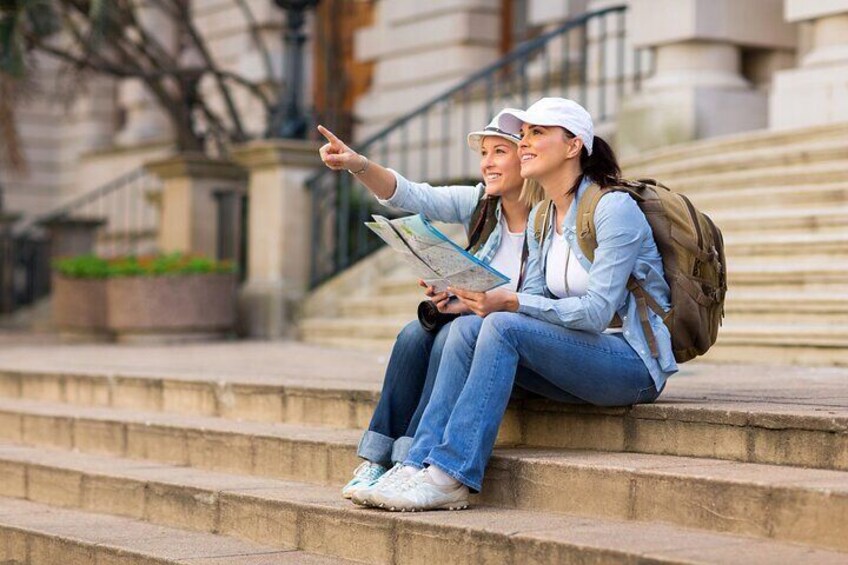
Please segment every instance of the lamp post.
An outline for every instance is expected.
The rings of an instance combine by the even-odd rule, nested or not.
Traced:
[[[268,136],[292,139],[302,139],[306,137],[308,125],[301,103],[301,96],[303,77],[303,46],[306,40],[306,36],[302,29],[305,22],[305,13],[308,9],[316,7],[320,0],[274,0],[275,4],[286,12],[286,27],[284,39],[286,59],[284,72],[286,91],[281,93],[270,120]]]

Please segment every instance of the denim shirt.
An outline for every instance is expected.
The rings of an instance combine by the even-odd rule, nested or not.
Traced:
[[[649,309],[649,320],[654,333],[659,354],[658,358],[653,358],[639,318],[636,301],[626,287],[631,272],[651,296],[666,310],[670,307],[670,291],[663,273],[662,260],[655,243],[650,226],[635,201],[628,194],[615,192],[603,196],[597,205],[594,218],[598,245],[593,263],[589,261],[580,250],[576,235],[577,203],[592,181],[585,177],[563,221],[563,233],[580,263],[589,273],[587,294],[577,297],[555,298],[545,286],[546,259],[555,230],[551,228],[556,214],[551,214],[544,242],[536,242],[534,231],[534,220],[542,204],[538,205],[531,211],[527,226],[529,249],[526,279],[522,292],[518,294],[520,313],[577,330],[601,333],[608,327],[615,313],[619,314],[623,323],[623,337],[643,361],[652,377],[657,390],[661,392],[667,378],[677,370],[671,344],[670,333],[660,317]]]
[[[434,187],[426,183],[419,183],[410,181],[390,168],[396,179],[396,188],[394,194],[388,199],[377,199],[382,205],[424,215],[427,219],[448,223],[460,223],[468,229],[471,217],[484,192],[484,185],[481,183],[476,186],[465,186],[461,185]],[[501,204],[499,200],[496,208],[497,226],[487,240],[474,255],[486,264],[490,263],[499,248],[502,236],[503,224],[501,220]]]

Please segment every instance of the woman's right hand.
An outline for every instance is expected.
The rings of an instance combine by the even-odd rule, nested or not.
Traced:
[[[357,171],[363,168],[366,162],[366,158],[354,151],[343,142],[330,131],[322,125],[318,125],[316,129],[327,139],[328,143],[324,144],[319,150],[320,157],[325,165],[332,170],[340,170]]]
[[[423,280],[418,280],[419,285],[425,289],[424,293],[436,306],[440,313],[460,314],[471,313],[470,309],[459,300],[451,300],[452,296],[447,292],[435,293],[435,287],[427,285]]]

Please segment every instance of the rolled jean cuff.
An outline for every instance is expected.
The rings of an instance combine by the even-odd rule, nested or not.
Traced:
[[[414,440],[414,438],[406,436],[404,436],[395,440],[392,448],[391,459],[392,463],[404,462],[407,458]]]
[[[360,441],[357,451],[358,456],[371,462],[380,464],[389,468],[391,460],[394,442],[395,440],[389,437],[370,430],[368,430],[363,435]]]

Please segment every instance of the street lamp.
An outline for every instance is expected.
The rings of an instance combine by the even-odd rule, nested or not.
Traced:
[[[275,137],[293,139],[305,139],[308,125],[300,100],[303,86],[303,46],[306,40],[306,36],[302,29],[305,22],[305,12],[310,9],[316,7],[320,0],[273,0],[275,4],[286,12],[286,28],[284,38],[286,60],[285,69],[285,81],[286,91],[281,93],[272,114],[269,126],[269,137]]]

